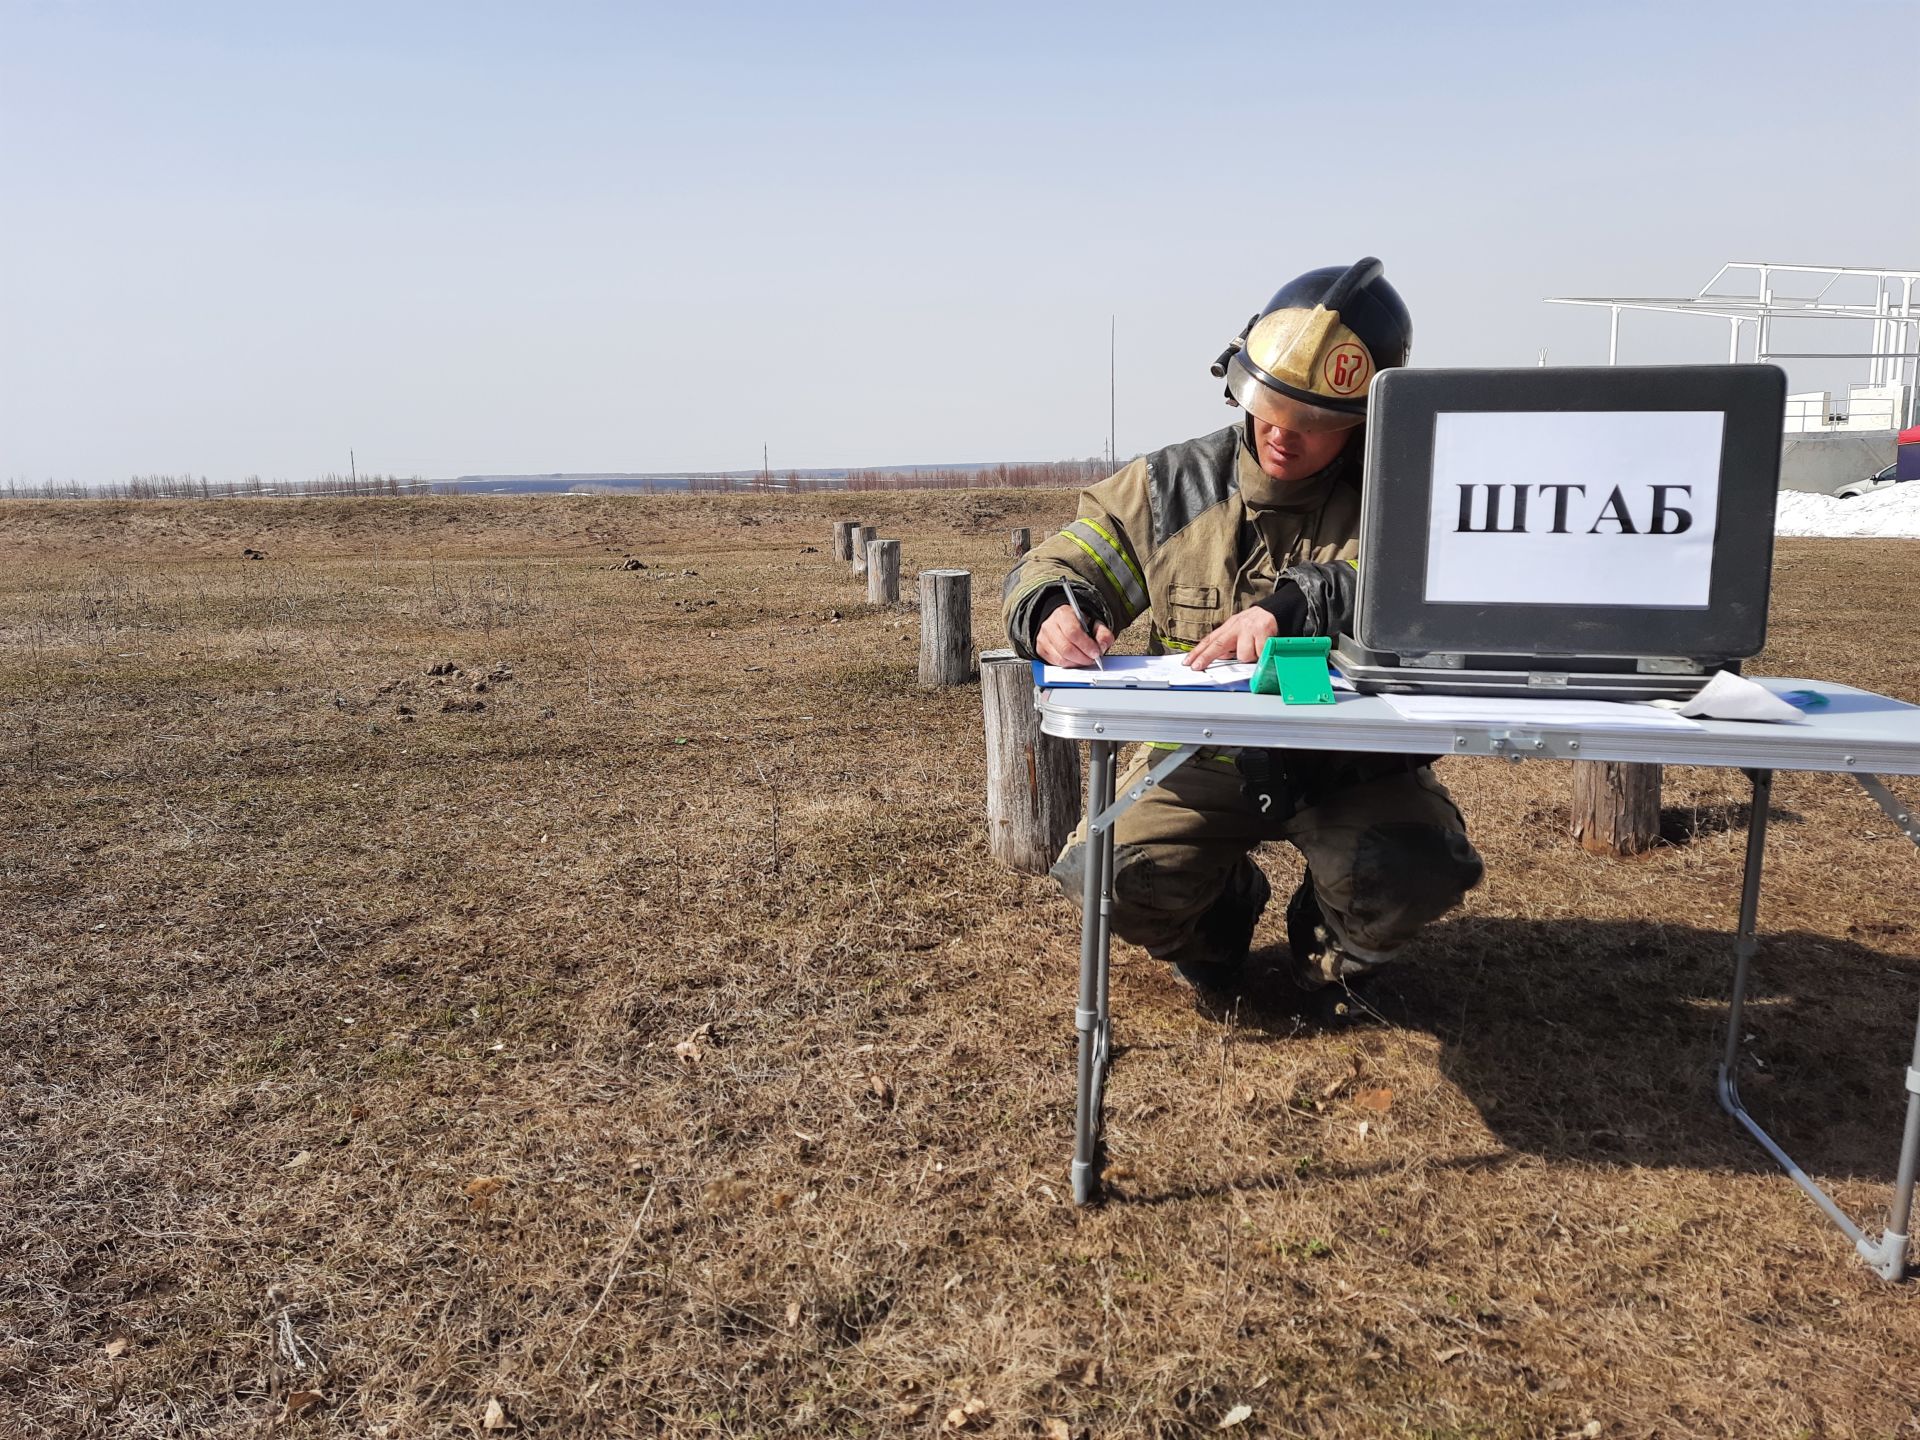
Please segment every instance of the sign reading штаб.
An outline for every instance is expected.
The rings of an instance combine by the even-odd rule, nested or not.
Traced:
[[[1436,417],[1425,597],[1429,603],[1583,605],[1704,609],[1708,605],[1719,486],[1723,416],[1719,411],[1627,411],[1623,412],[1444,412]]]

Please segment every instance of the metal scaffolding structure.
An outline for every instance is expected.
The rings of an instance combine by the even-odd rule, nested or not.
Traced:
[[[1728,362],[1740,360],[1745,326],[1752,325],[1752,360],[1866,360],[1868,387],[1904,388],[1906,415],[1892,417],[1896,425],[1915,423],[1916,395],[1920,393],[1920,312],[1914,301],[1920,270],[1787,264],[1771,262],[1727,262],[1695,295],[1675,297],[1613,296],[1548,296],[1548,303],[1601,307],[1610,310],[1608,364],[1617,364],[1621,312],[1631,310],[1695,315],[1726,320],[1729,333]],[[1780,320],[1867,323],[1872,327],[1868,350],[1793,351],[1777,349],[1770,343],[1773,324]],[[1871,280],[1874,298],[1869,302],[1845,302],[1829,298],[1833,289],[1852,276]],[[1806,276],[1817,288],[1812,295],[1777,295],[1774,281],[1781,276]],[[1752,294],[1724,293],[1715,289],[1730,276],[1751,273],[1755,282]]]

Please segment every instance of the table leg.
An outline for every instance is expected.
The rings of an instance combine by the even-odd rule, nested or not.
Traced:
[[[1888,1229],[1883,1238],[1876,1268],[1885,1279],[1900,1279],[1905,1273],[1909,1244],[1911,1211],[1917,1174],[1920,1169],[1920,1023],[1917,1023],[1913,1053],[1906,1075],[1908,1098],[1902,1147],[1897,1167],[1895,1190],[1889,1213]]]
[[[1089,745],[1083,875],[1081,972],[1075,1023],[1079,1038],[1076,1108],[1076,1141],[1071,1173],[1075,1203],[1084,1205],[1099,1194],[1104,1090],[1111,1049],[1109,987],[1115,841],[1118,818],[1151,789],[1200,752],[1198,746],[1182,745],[1157,762],[1126,794],[1116,798],[1116,744],[1096,740]]]
[[[1104,1100],[1104,1090],[1111,1054],[1111,1026],[1109,996],[1116,828],[1109,823],[1089,843],[1096,843],[1099,873],[1098,906],[1095,1049],[1093,1110],[1096,1122],[1096,1158],[1097,1162]],[[1117,767],[1117,751],[1109,746],[1103,792],[1109,804],[1113,801]],[[1099,1176],[1096,1168],[1094,1183],[1098,1188]]]
[[[1086,792],[1087,829],[1083,859],[1082,936],[1079,989],[1074,1022],[1078,1036],[1075,1148],[1070,1172],[1075,1204],[1086,1205],[1096,1196],[1099,1186],[1098,1162],[1108,1021],[1106,1001],[1111,887],[1111,830],[1096,834],[1093,821],[1111,804],[1114,775],[1114,743],[1094,740],[1089,746]]]
[[[1720,1104],[1853,1242],[1858,1253],[1885,1279],[1898,1280],[1904,1277],[1908,1244],[1908,1229],[1916,1170],[1920,1165],[1920,1025],[1917,1025],[1912,1062],[1907,1072],[1908,1108],[1887,1232],[1877,1241],[1871,1240],[1748,1113],[1738,1092],[1738,1069],[1744,1007],[1752,957],[1757,949],[1757,913],[1767,818],[1771,789],[1771,771],[1752,771],[1753,794],[1736,945],[1736,964],[1724,1050],[1717,1086]],[[1898,805],[1873,776],[1861,776],[1860,781],[1892,816]],[[1908,826],[1905,812],[1895,815],[1896,822],[1920,843]]]
[[[1899,1279],[1904,1275],[1909,1247],[1910,1223],[1916,1178],[1920,1173],[1920,1021],[1917,1025],[1914,1046],[1904,1081],[1908,1095],[1902,1147],[1897,1164],[1895,1190],[1889,1211],[1888,1228],[1877,1249],[1867,1257],[1884,1279]],[[1920,823],[1876,775],[1856,775],[1856,779],[1883,811],[1916,846],[1920,846]]]
[[[1748,772],[1753,787],[1736,942],[1736,964],[1719,1085],[1721,1104],[1738,1118],[1743,1115],[1737,1092],[1737,1073],[1742,1018],[1751,960],[1757,949],[1757,910],[1761,881],[1772,778],[1770,771]]]

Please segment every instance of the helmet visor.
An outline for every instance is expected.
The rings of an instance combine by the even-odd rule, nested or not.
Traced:
[[[1228,389],[1233,398],[1252,415],[1270,425],[1303,433],[1317,433],[1355,428],[1365,422],[1365,414],[1332,410],[1310,405],[1280,393],[1256,379],[1242,366],[1230,363],[1227,377]]]

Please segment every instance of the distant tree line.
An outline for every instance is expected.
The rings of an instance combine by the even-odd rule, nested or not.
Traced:
[[[849,470],[844,477],[803,476],[796,471],[747,475],[719,473],[687,476],[684,489],[697,493],[815,492],[845,490],[863,491],[924,489],[1080,488],[1103,480],[1116,468],[1100,457],[1073,460],[1007,462],[976,467],[878,468]]]
[[[405,497],[434,493],[432,482],[416,477],[330,474],[304,482],[268,481],[254,475],[236,482],[210,482],[207,478],[184,475],[148,475],[131,477],[126,481],[87,487],[73,482],[22,483],[10,478],[0,485],[0,500],[192,500],[254,498],[295,498],[324,496]]]
[[[850,471],[844,488],[855,490],[978,488],[1080,488],[1103,480],[1116,469],[1100,457],[1055,461],[1002,462],[996,465],[962,469],[899,470],[877,469]]]
[[[1079,488],[1104,480],[1114,467],[1098,457],[1074,460],[1009,462],[970,468],[857,469],[838,476],[801,475],[798,471],[757,474],[723,473],[693,474],[676,483],[624,483],[616,487],[580,486],[585,493],[629,494],[678,493],[788,493],[928,489]],[[329,474],[316,479],[294,482],[250,476],[236,482],[215,482],[189,475],[144,475],[96,486],[48,480],[37,484],[10,479],[0,482],[0,500],[188,500],[326,497],[403,497],[459,493],[458,485],[412,477]]]

